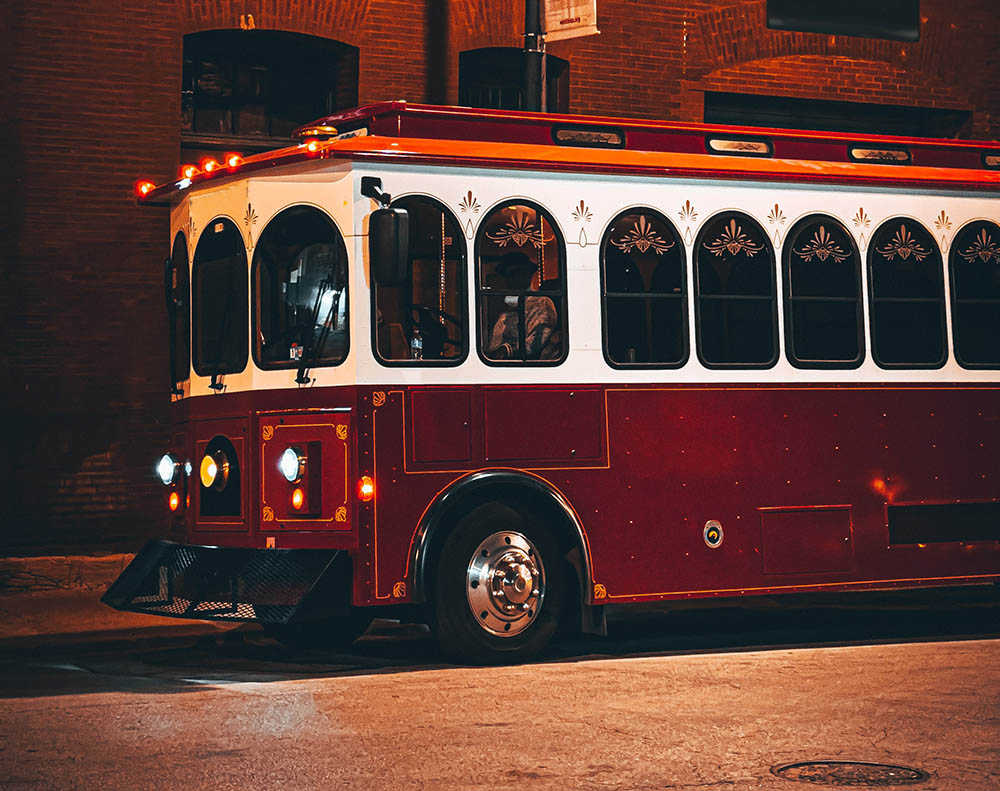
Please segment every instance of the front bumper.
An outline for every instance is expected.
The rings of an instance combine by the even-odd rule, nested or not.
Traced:
[[[142,549],[100,600],[115,609],[172,617],[205,620],[283,624],[306,621],[343,610],[350,605],[350,563],[346,552],[338,550],[228,548],[187,545],[153,539]]]

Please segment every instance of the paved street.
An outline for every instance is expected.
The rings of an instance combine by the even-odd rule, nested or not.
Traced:
[[[916,768],[929,776],[910,788],[985,791],[1000,788],[1000,606],[994,594],[961,601],[950,596],[892,597],[893,609],[874,608],[871,596],[833,603],[805,600],[789,608],[763,599],[748,606],[706,605],[670,614],[630,614],[611,618],[611,637],[559,644],[537,663],[517,667],[469,668],[448,665],[422,627],[379,622],[347,654],[296,651],[277,645],[253,627],[202,635],[44,646],[8,640],[0,674],[0,789],[496,789],[787,789],[823,787],[779,778],[771,770],[784,764],[823,760],[874,762]]]

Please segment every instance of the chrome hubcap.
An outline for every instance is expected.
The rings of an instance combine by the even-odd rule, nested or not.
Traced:
[[[534,621],[545,594],[544,568],[536,548],[523,534],[504,531],[491,534],[477,547],[468,564],[466,585],[468,604],[477,621],[486,631],[498,636],[513,636],[525,630]]]

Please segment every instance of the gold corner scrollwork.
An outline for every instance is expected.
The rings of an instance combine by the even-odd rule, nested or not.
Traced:
[[[602,600],[607,598],[607,591],[605,585],[597,583],[594,583],[594,600]]]
[[[392,592],[392,596],[395,598],[405,598],[407,591],[407,587],[405,582],[396,582],[393,587]]]
[[[262,437],[264,441],[268,441],[272,439],[274,435],[274,426],[270,425],[264,425],[262,428]]]
[[[335,514],[335,521],[339,523],[345,523],[347,520],[347,510],[345,506],[341,506],[336,509]]]
[[[263,509],[262,518],[264,522],[274,522],[274,512],[272,508],[266,505]]]
[[[348,436],[348,426],[344,424],[338,424],[336,427],[336,434],[339,440],[346,440]]]
[[[372,395],[372,403],[374,407],[380,407],[385,404],[386,398],[386,393],[383,391],[375,391]]]

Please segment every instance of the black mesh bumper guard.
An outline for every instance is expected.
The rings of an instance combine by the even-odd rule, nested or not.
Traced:
[[[314,617],[319,609],[328,610],[348,605],[350,570],[346,552],[334,550],[229,548],[186,545],[153,539],[140,551],[100,600],[115,609],[181,618],[229,621],[249,621],[282,624]]]

